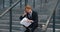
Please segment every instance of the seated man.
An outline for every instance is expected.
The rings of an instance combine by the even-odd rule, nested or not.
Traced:
[[[27,21],[32,23],[29,27],[23,26],[27,29],[26,30],[25,32],[34,32],[34,31],[38,26],[38,16],[37,12],[33,11],[31,7],[30,7],[28,4],[25,8],[24,14],[20,16],[20,20],[21,20],[25,17],[29,19],[28,21],[27,19]],[[32,21],[33,21],[34,22],[32,22]],[[29,29],[30,28],[32,29]]]

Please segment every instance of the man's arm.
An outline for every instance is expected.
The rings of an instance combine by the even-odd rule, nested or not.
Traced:
[[[34,18],[33,20],[35,24],[36,23],[38,22],[38,15],[36,11],[34,15],[33,14]]]
[[[20,21],[21,20],[25,17],[27,13],[24,11],[24,14],[19,17]]]
[[[26,16],[20,16],[19,19],[21,20]]]
[[[28,22],[35,23],[39,22],[38,21],[38,14],[35,12],[33,15],[33,20],[28,20]]]

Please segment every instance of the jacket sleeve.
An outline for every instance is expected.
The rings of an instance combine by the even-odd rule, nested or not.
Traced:
[[[26,16],[20,16],[19,19],[21,20]]]
[[[33,21],[35,22],[32,23],[37,23],[38,21],[38,14],[36,12],[33,16],[34,16],[33,19],[34,17]]]

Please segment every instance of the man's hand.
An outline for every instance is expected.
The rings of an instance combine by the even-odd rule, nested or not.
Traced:
[[[25,16],[27,14],[24,10],[24,14],[21,16]]]
[[[34,21],[32,20],[27,19],[29,20],[26,21],[32,23]]]

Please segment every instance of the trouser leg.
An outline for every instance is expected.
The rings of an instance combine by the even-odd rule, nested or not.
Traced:
[[[28,29],[27,27],[25,32],[30,32],[29,27]]]
[[[30,29],[30,32],[35,32],[33,31],[37,28],[35,27],[34,27]]]

